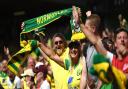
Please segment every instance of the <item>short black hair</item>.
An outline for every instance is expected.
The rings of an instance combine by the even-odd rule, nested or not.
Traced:
[[[117,34],[119,34],[120,32],[124,32],[128,34],[128,30],[123,28],[117,28],[115,32],[114,37],[116,40]]]

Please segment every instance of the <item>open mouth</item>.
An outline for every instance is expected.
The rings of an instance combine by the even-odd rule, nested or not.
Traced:
[[[62,53],[62,49],[61,48],[57,48],[56,51],[56,53],[60,55]]]
[[[76,56],[77,55],[77,51],[71,51],[71,56]]]
[[[59,47],[56,47],[56,51],[62,51],[62,47],[61,46],[57,46]]]
[[[56,46],[56,49],[61,49],[61,46]]]
[[[57,47],[58,50],[62,49],[60,48],[62,47]]]
[[[57,47],[56,50],[57,51],[62,50],[62,48],[61,47]]]

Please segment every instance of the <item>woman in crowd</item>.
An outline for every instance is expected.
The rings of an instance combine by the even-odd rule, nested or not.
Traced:
[[[21,81],[21,85],[22,89],[37,89],[35,87],[34,78],[35,74],[32,69],[26,69],[23,74],[20,75],[23,77]]]
[[[81,82],[80,84],[80,80],[83,79],[87,80],[86,79],[86,77],[85,77],[87,73],[86,72],[85,65],[86,67],[85,63],[85,59],[82,55],[81,57],[81,44],[77,41],[74,41],[70,42],[68,46],[69,46],[69,53],[70,59],[65,59],[65,61],[61,61],[63,60],[59,57],[60,56],[56,54],[53,50],[46,46],[43,42],[41,44],[40,42],[40,47],[45,54],[46,52],[47,57],[48,56],[54,61],[63,67],[67,70],[69,70],[69,76],[67,80],[67,82],[69,89],[71,88],[75,88],[79,89],[79,88],[83,89],[82,86],[83,83],[87,83],[85,82]]]
[[[50,85],[47,79],[46,80],[48,71],[47,66],[43,65],[40,65],[36,67],[36,74],[37,72],[36,77],[36,89],[50,89]]]

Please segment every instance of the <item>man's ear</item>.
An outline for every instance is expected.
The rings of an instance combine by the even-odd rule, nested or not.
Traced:
[[[96,27],[94,26],[92,26],[92,32],[95,33],[96,33]]]
[[[115,41],[114,43],[115,49],[117,46],[116,42]]]

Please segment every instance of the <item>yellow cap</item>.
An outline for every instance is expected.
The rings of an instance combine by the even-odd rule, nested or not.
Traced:
[[[72,34],[71,40],[74,41],[74,40],[78,40],[85,39],[87,37],[83,34],[85,33],[80,32],[78,33],[76,33]]]

